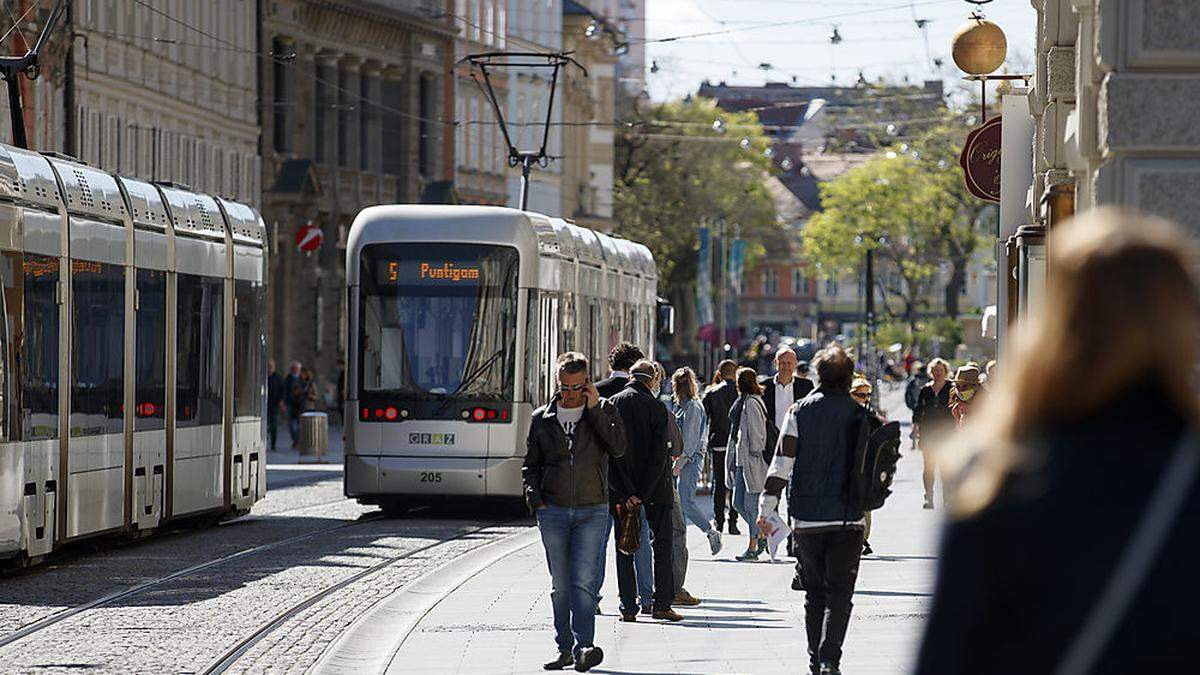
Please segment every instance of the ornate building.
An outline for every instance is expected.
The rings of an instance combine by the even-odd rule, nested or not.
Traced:
[[[563,109],[563,150],[562,215],[573,218],[583,226],[604,231],[613,230],[614,112],[617,98],[616,79],[618,57],[610,39],[589,39],[589,27],[603,19],[575,0],[564,0],[562,25],[564,50],[569,51],[587,70],[587,78],[573,69],[565,72],[560,84]]]
[[[460,203],[502,205],[507,204],[507,148],[487,96],[471,73],[470,65],[464,64],[455,67],[455,118],[458,123],[455,132],[455,188]],[[507,46],[506,36],[508,11],[506,0],[455,0],[452,20],[459,37],[455,41],[455,63],[470,54],[503,51]],[[490,71],[490,81],[502,111],[507,105],[507,74],[503,68]]]
[[[333,400],[337,363],[346,346],[344,237],[355,215],[364,207],[382,203],[439,201],[453,178],[453,83],[454,27],[444,5],[420,0],[274,0],[263,5],[261,40],[268,57],[260,59],[262,90],[263,211],[272,244],[271,353],[281,361],[296,359],[312,366],[328,402]],[[293,240],[298,230],[310,221],[323,230],[325,243],[313,254],[299,252]]]

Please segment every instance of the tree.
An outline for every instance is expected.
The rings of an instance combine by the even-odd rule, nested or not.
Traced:
[[[754,113],[730,113],[716,107],[712,100],[698,99],[658,104],[637,112],[634,118],[626,120],[616,138],[614,206],[618,234],[648,245],[658,263],[661,290],[679,306],[694,306],[691,290],[696,276],[698,229],[703,223],[721,221],[738,225],[751,259],[782,233],[772,200],[763,180],[771,170],[770,143]]]

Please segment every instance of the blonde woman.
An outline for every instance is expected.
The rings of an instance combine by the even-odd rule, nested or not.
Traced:
[[[676,461],[677,477],[677,487],[683,515],[706,534],[712,555],[716,555],[722,548],[721,534],[714,527],[696,501],[697,483],[702,469],[707,448],[708,426],[707,416],[698,398],[698,383],[695,373],[687,366],[675,371],[672,376],[672,396],[674,403],[674,415],[683,437],[684,444],[682,453]]]
[[[1049,236],[1046,302],[1016,344],[1016,353],[969,428],[982,449],[962,464],[971,468],[957,478],[933,602],[917,670],[920,674],[1081,673],[1194,673],[1200,652],[1200,622],[1193,617],[1200,595],[1195,579],[1195,543],[1200,535],[1200,444],[1195,440],[1200,414],[1194,387],[1200,332],[1200,298],[1193,273],[1199,259],[1189,239],[1159,219],[1103,208],[1056,227]]]
[[[950,395],[952,386],[949,380],[950,364],[941,358],[935,358],[928,364],[928,370],[931,380],[919,392],[912,418],[915,435],[923,456],[924,509],[934,509],[934,488],[937,472],[937,462],[933,449],[937,447],[944,434],[954,429],[955,422],[950,405]]]

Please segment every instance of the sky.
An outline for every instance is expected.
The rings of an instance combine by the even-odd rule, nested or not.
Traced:
[[[963,75],[950,58],[951,35],[965,22],[974,6],[961,0],[646,0],[648,91],[656,102],[695,93],[702,80],[754,86],[769,81],[793,82],[798,85],[826,85],[834,74],[839,84],[852,85],[861,71],[872,82],[881,77],[896,84],[906,76],[915,84],[927,79],[945,79],[947,91],[958,87]],[[1000,25],[1008,37],[1008,72],[1029,72],[1032,68],[1037,14],[1028,0],[996,0],[982,7],[986,17]],[[733,31],[722,34],[660,42],[652,40],[717,31]],[[835,28],[843,40],[836,46],[829,40]],[[916,25],[918,19],[926,20],[924,31]],[[940,70],[932,61],[942,57]],[[770,64],[770,70],[759,69],[759,64]]]

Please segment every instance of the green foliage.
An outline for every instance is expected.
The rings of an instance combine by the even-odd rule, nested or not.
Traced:
[[[695,280],[698,243],[697,231],[703,222],[714,223],[720,220],[739,225],[751,261],[777,240],[780,230],[773,202],[763,180],[773,169],[767,151],[771,144],[754,113],[731,113],[718,109],[711,100],[699,99],[658,104],[640,112],[616,138],[614,206],[618,234],[647,244],[658,262],[660,277],[668,292],[686,287]],[[722,130],[714,129],[713,123],[720,119]]]
[[[940,343],[942,354],[953,354],[955,347],[964,341],[963,325],[960,321],[947,317],[938,317],[924,321],[919,321],[912,325],[902,322],[885,322],[876,327],[875,344],[881,350],[886,350],[891,344],[900,343],[907,349],[915,345],[920,353],[928,355],[932,353],[935,341]]]

